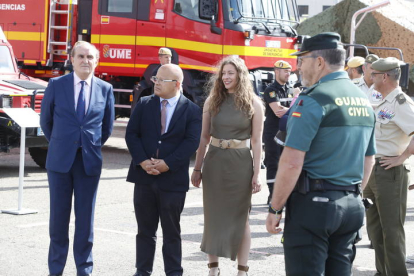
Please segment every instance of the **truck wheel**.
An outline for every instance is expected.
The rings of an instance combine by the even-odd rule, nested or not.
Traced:
[[[34,162],[40,167],[44,169],[45,169],[47,153],[48,149],[47,148],[33,147],[31,148],[28,149],[28,150]]]

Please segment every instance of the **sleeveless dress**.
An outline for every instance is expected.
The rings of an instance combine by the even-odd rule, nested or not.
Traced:
[[[249,211],[251,205],[252,189],[251,183],[253,175],[253,162],[250,148],[230,149],[223,149],[210,145],[204,161],[202,176],[203,187],[204,229],[201,247],[201,251],[213,255],[230,258],[235,261],[242,240]],[[211,125],[210,132],[211,136],[220,139],[235,139],[242,140],[251,138],[252,121],[241,111],[237,109],[234,103],[234,97],[231,93],[220,107],[219,113],[211,118]]]

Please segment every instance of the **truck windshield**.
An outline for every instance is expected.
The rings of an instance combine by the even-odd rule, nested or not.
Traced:
[[[15,72],[9,48],[3,45],[1,46],[0,47],[0,73],[13,73]]]
[[[253,18],[255,21],[259,20],[263,22],[276,22],[288,24],[292,26],[298,24],[299,19],[297,9],[296,0],[230,0],[230,9],[233,19],[237,21],[251,21]]]

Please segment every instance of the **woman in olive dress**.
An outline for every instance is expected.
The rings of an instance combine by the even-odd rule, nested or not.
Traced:
[[[249,76],[248,70],[243,60],[237,57],[229,56],[221,61],[215,74],[210,81],[210,93],[204,105],[201,138],[191,179],[193,185],[198,188],[203,181],[204,230],[201,250],[208,254],[209,264],[209,275],[214,276],[219,275],[218,258],[223,257],[238,261],[238,276],[247,275],[248,268],[247,264],[251,240],[249,222],[248,218],[252,193],[260,192],[259,176],[262,144],[261,140],[263,125],[263,106],[261,101],[255,94]]]

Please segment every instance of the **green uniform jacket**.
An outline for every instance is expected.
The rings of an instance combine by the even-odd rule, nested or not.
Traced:
[[[324,76],[319,82],[310,87],[299,96],[292,108],[288,122],[286,146],[306,152],[303,169],[307,171],[310,178],[315,179],[324,179],[335,185],[351,185],[361,183],[363,175],[364,157],[376,154],[374,133],[375,119],[373,111],[366,95],[352,83],[345,71],[337,71]]]

